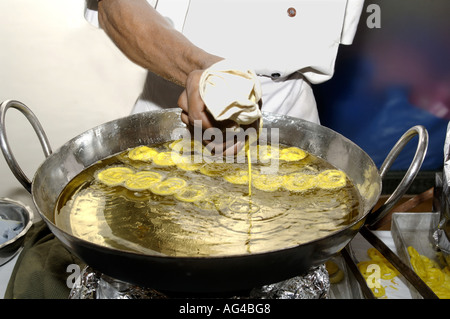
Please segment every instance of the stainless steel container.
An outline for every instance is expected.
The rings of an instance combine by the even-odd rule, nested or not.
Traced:
[[[73,178],[87,167],[107,157],[137,146],[161,143],[180,138],[180,131],[188,130],[180,119],[181,110],[175,109],[136,114],[106,123],[83,133],[64,144],[59,150],[52,152],[41,126],[32,112],[19,101],[5,101],[0,108],[0,140],[3,152],[13,172],[26,189],[30,191],[39,213],[50,229],[68,249],[93,268],[107,275],[127,282],[160,290],[198,292],[227,291],[247,289],[284,280],[301,274],[314,266],[321,264],[343,249],[365,223],[374,223],[384,216],[409,187],[421,166],[427,150],[428,138],[426,130],[420,126],[410,128],[393,148],[379,171],[369,156],[353,142],[326,127],[299,119],[275,114],[264,113],[264,125],[269,131],[276,127],[280,143],[301,148],[312,154],[320,157],[346,173],[360,192],[363,207],[354,222],[330,235],[292,247],[280,247],[276,250],[262,253],[235,255],[222,257],[174,257],[157,254],[134,253],[100,246],[73,236],[56,226],[53,219],[55,204],[60,193]],[[7,142],[4,125],[5,113],[11,106],[23,112],[37,132],[47,158],[38,169],[32,181],[24,175],[14,158]],[[405,144],[415,135],[419,135],[419,142],[415,157],[405,177],[389,200],[377,212],[371,213],[381,194],[382,179]]]

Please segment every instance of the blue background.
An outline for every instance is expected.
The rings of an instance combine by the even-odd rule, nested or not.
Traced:
[[[443,150],[447,126],[450,119],[450,21],[447,17],[450,12],[450,1],[446,0],[425,1],[421,0],[380,0],[376,1],[366,1],[353,45],[341,47],[337,58],[334,77],[326,83],[313,86],[315,93],[322,125],[329,127],[352,140],[368,153],[379,168],[395,143],[410,127],[420,124],[425,126],[429,134],[429,146],[422,170],[441,170],[443,163]],[[416,148],[416,137],[406,147],[391,167],[391,171],[402,171],[408,168]],[[370,3],[379,5],[381,14],[380,28],[369,28],[366,21],[374,16],[365,10]]]

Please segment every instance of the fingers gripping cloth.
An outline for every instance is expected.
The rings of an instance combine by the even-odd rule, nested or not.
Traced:
[[[258,103],[262,96],[260,83],[254,71],[246,68],[236,67],[227,60],[222,60],[205,70],[200,79],[200,94],[208,110],[217,121],[232,120],[241,125],[247,125],[252,123],[262,117]]]

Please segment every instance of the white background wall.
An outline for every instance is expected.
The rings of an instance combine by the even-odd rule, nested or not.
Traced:
[[[0,102],[11,99],[18,100],[29,106],[39,119],[47,135],[54,151],[75,136],[95,126],[116,118],[128,115],[139,93],[145,78],[145,71],[131,62],[119,51],[102,30],[90,25],[84,18],[84,0],[0,0]],[[39,166],[45,160],[41,147],[33,130],[24,117],[14,109],[9,109],[6,117],[7,131],[11,147],[22,169],[31,179]],[[0,196],[20,201],[32,207],[32,199],[13,175],[2,155],[0,155]]]

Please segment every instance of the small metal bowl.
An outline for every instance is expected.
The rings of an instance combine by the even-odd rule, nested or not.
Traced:
[[[33,222],[33,213],[30,209],[19,202],[4,198],[0,198],[0,223],[4,221],[10,224],[16,223],[15,228],[12,232],[13,236],[5,237],[5,228],[0,234],[0,259],[0,266],[6,263],[14,257],[20,250],[23,246],[25,235],[31,227]],[[1,229],[7,227],[1,227]]]

